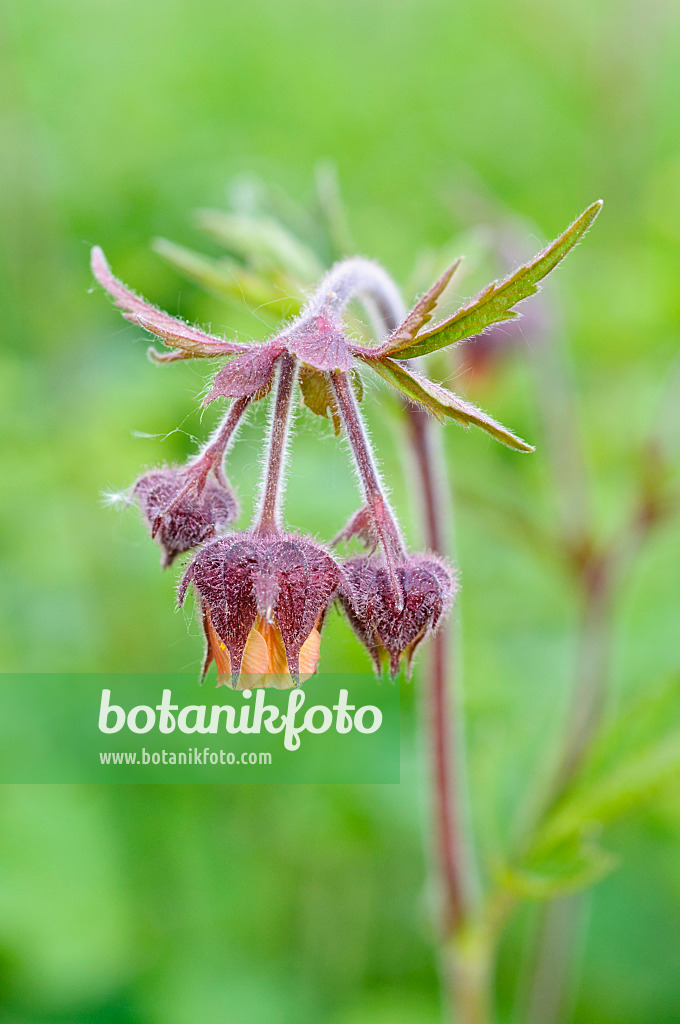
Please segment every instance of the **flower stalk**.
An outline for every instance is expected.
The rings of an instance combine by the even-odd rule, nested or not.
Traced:
[[[265,534],[277,534],[280,530],[281,503],[283,496],[286,449],[290,433],[293,391],[297,369],[295,359],[287,352],[281,356],[278,380],[271,423],[270,439],[263,480],[260,508],[253,532]]]
[[[399,527],[384,492],[367,435],[352,387],[346,374],[335,371],[330,377],[339,413],[345,428],[363,490],[367,508],[376,533],[380,540],[398,607],[403,604],[403,596],[394,563],[407,557]]]
[[[198,455],[186,467],[183,472],[186,481],[179,491],[165,508],[157,515],[152,527],[152,536],[155,537],[165,517],[169,514],[188,496],[193,493],[200,498],[211,470],[219,483],[225,488],[229,486],[224,469],[224,458],[251,400],[249,396],[234,401],[222,421],[218,426],[213,437]]]
[[[237,430],[251,402],[251,395],[234,400],[212,438],[189,468],[193,472],[197,472],[199,483],[199,494],[208,474],[211,470],[221,483],[226,484],[226,478],[224,470],[224,461],[226,454],[234,439]]]

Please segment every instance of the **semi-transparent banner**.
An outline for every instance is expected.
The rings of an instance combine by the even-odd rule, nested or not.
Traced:
[[[195,675],[132,674],[0,674],[0,783],[171,783],[398,783],[400,778],[399,684],[377,681],[372,674],[320,674],[296,690],[259,689],[241,690],[197,684]]]

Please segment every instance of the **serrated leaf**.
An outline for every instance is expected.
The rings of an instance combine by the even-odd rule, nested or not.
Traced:
[[[282,275],[276,280],[249,270],[231,258],[214,259],[162,238],[156,238],[153,243],[154,250],[176,270],[187,278],[218,297],[272,314],[273,318],[298,314],[302,307],[304,296],[295,283]]]
[[[190,351],[184,351],[176,349],[166,352],[160,352],[151,346],[147,350],[147,355],[150,361],[158,365],[162,365],[170,363],[198,357],[195,353]]]
[[[429,288],[408,314],[404,320],[390,336],[387,345],[392,346],[411,342],[426,323],[430,321],[432,312],[438,300],[461,263],[463,258],[458,258],[451,264],[447,268],[434,284]]]
[[[131,313],[125,315],[127,319],[159,338],[167,345],[189,353],[194,357],[199,356],[209,357],[248,352],[252,346],[235,342],[228,342],[215,336],[209,335],[187,324],[163,314],[149,314]]]
[[[514,308],[517,304],[538,291],[539,283],[567,254],[582,237],[594,221],[602,206],[602,201],[598,200],[585,210],[577,220],[531,261],[500,282],[495,282],[487,286],[473,299],[450,317],[409,341],[387,342],[378,353],[382,355],[397,355],[401,358],[415,358],[454,344],[465,339],[481,333],[493,324],[509,320],[520,315]]]
[[[256,217],[217,210],[206,209],[197,211],[195,218],[196,225],[225,247],[227,251],[242,259],[249,267],[266,272],[279,272],[282,268],[296,280],[303,283],[312,283],[322,275],[323,267],[313,251],[280,223],[272,218]]]
[[[395,360],[388,358],[374,358],[364,357],[364,361],[390,384],[396,388],[410,400],[424,407],[443,423],[446,418],[452,418],[467,428],[473,425],[479,427],[501,442],[519,451],[528,452],[535,451],[533,447],[475,406]]]

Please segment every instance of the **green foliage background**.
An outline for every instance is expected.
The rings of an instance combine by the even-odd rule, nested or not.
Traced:
[[[191,364],[158,369],[147,362],[141,332],[125,325],[99,291],[90,294],[89,245],[101,243],[121,277],[163,307],[222,329],[261,337],[259,318],[222,306],[178,278],[148,247],[156,234],[201,247],[187,216],[196,205],[222,205],[226,181],[252,171],[304,201],[318,159],[336,161],[359,249],[407,282],[418,250],[443,243],[473,219],[460,198],[460,181],[480,180],[486,192],[538,227],[525,238],[531,252],[600,195],[607,205],[595,228],[545,290],[561,306],[580,393],[581,430],[603,531],[614,530],[631,504],[635,446],[654,422],[663,381],[677,353],[680,267],[680,16],[671,2],[624,2],[343,0],[288,2],[6,0],[0,13],[2,162],[0,169],[2,347],[0,357],[2,587],[0,591],[0,668],[31,671],[184,670],[199,658],[198,627],[173,610],[174,579],[158,571],[158,554],[134,514],[103,507],[99,492],[125,488],[144,465],[181,459],[213,421],[195,411],[205,372]],[[401,787],[81,787],[5,787],[0,795],[0,1020],[9,1024],[163,1024],[318,1021],[324,1024],[429,1024],[440,1019],[438,984],[430,947],[423,843],[424,781],[415,740],[406,745]],[[520,800],[539,775],[566,701],[575,621],[573,593],[549,565],[461,504],[456,545],[464,584],[459,606],[474,818],[488,850],[504,847]],[[573,1013],[579,1024],[663,1024],[680,1018],[680,803],[676,787],[634,821],[611,829],[605,844],[622,865],[593,891],[583,923],[582,980]],[[679,531],[668,528],[653,540],[622,599],[614,673],[618,703],[637,699],[678,671]],[[553,511],[530,374],[521,358],[476,390],[474,399],[540,447],[535,456],[520,456],[451,424],[447,429],[447,454],[459,482],[503,491],[550,523]],[[290,477],[289,522],[328,539],[356,506],[354,480],[325,426],[303,417]],[[366,403],[395,499],[415,543],[418,532],[394,406],[375,385]],[[499,1016],[510,1021],[516,980],[522,968],[528,910],[505,937],[500,966]],[[248,508],[258,470],[257,420],[235,450],[231,473]],[[362,670],[367,661],[343,623],[334,618],[325,637],[324,662]],[[414,733],[418,673],[403,694],[407,732]]]

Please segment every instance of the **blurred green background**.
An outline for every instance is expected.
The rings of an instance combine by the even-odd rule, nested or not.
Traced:
[[[420,251],[474,226],[477,210],[464,201],[471,189],[525,219],[520,244],[534,252],[595,198],[606,199],[603,216],[543,293],[559,308],[579,390],[579,427],[602,531],[614,531],[632,503],[635,446],[654,423],[664,381],[677,352],[680,266],[680,15],[673,2],[430,0],[217,3],[210,0],[5,1],[0,10],[2,163],[0,167],[2,343],[0,365],[2,586],[0,590],[0,668],[31,671],[173,671],[191,668],[200,658],[199,626],[174,610],[175,578],[158,570],[158,553],[133,512],[104,507],[101,492],[126,488],[144,466],[184,458],[216,414],[195,412],[206,369],[194,363],[157,369],[145,359],[146,342],[91,284],[88,246],[101,243],[118,275],[162,307],[222,330],[262,336],[259,318],[220,304],[183,281],[149,249],[154,235],[201,248],[188,216],[196,206],[224,205],[226,183],[250,172],[306,202],[320,158],[336,162],[359,251],[380,260],[404,284]],[[425,781],[415,731],[419,672],[403,689],[406,737],[401,787],[4,787],[0,793],[0,1020],[5,1024],[187,1024],[195,1022],[366,1024],[430,1024],[441,1019],[424,878]],[[516,539],[460,502],[455,541],[464,584],[458,607],[474,819],[487,848],[502,844],[561,717],[573,657],[574,599],[568,583]],[[636,821],[613,828],[605,843],[622,865],[594,890],[583,917],[580,986],[572,1012],[578,1024],[665,1024],[680,1020],[680,797],[672,791]],[[508,367],[476,383],[460,375],[457,386],[540,448],[533,457],[515,455],[482,435],[447,427],[447,456],[459,484],[501,489],[549,523],[553,513],[532,378],[521,348]],[[675,529],[665,529],[648,546],[621,601],[613,680],[622,703],[678,670],[680,543]],[[357,505],[352,475],[325,425],[306,416],[295,444],[289,489],[289,522],[329,539]],[[415,544],[420,538],[411,489],[404,481],[402,430],[393,403],[374,385],[366,405],[397,507]],[[510,1021],[524,954],[526,920],[520,918],[506,936],[499,970],[499,1018]],[[234,451],[230,474],[248,509],[257,475],[261,410]],[[325,636],[323,663],[365,669],[368,659],[335,614]]]

